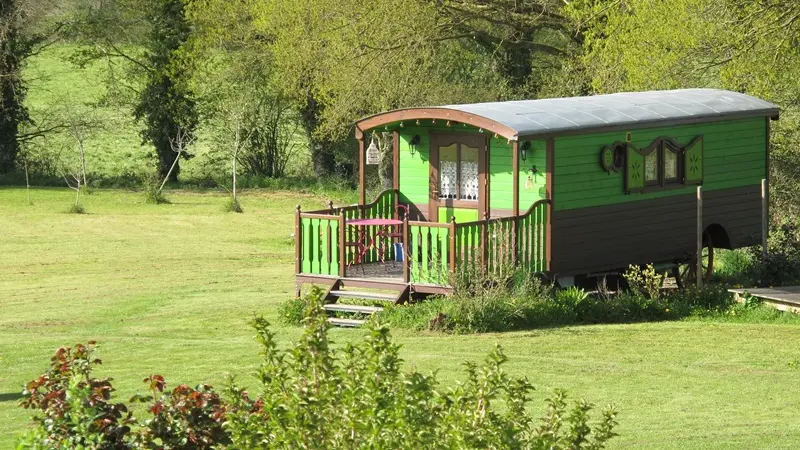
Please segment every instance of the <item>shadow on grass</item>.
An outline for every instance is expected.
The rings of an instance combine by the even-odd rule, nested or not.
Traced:
[[[0,393],[0,403],[5,402],[10,402],[19,400],[23,398],[23,394],[19,392],[15,392],[17,393]]]

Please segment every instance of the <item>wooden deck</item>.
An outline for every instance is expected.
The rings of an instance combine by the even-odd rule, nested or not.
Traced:
[[[780,310],[800,313],[800,286],[786,286],[788,287],[766,288],[738,289],[729,289],[729,292],[733,293],[736,300],[743,301],[743,294],[746,292],[753,296],[764,300],[764,302]]]
[[[403,282],[403,262],[387,261],[383,263],[375,262],[348,266],[346,278],[359,278],[382,279],[389,279]]]

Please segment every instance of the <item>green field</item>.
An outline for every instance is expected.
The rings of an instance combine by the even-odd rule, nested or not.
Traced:
[[[114,377],[120,400],[143,388],[141,378],[159,372],[172,384],[206,381],[219,385],[227,373],[236,374],[245,385],[258,362],[258,351],[246,322],[255,313],[269,317],[282,343],[288,345],[301,330],[277,324],[277,305],[294,292],[292,226],[294,205],[299,202],[309,209],[323,204],[326,199],[293,192],[246,192],[242,198],[245,214],[222,213],[223,195],[210,193],[168,193],[174,204],[157,206],[145,204],[140,193],[99,190],[84,199],[89,215],[64,214],[74,195],[66,189],[34,189],[30,206],[23,189],[0,189],[0,387],[0,448],[9,448],[27,423],[29,412],[16,407],[22,384],[42,372],[56,347],[96,339],[103,359],[102,374]],[[799,394],[800,327],[781,324],[743,324],[693,320],[683,322],[571,327],[513,333],[463,336],[395,332],[407,365],[424,371],[439,370],[441,379],[455,383],[461,375],[461,361],[481,359],[496,342],[502,344],[510,358],[508,371],[526,375],[536,387],[535,406],[556,387],[565,387],[573,397],[584,397],[600,405],[614,401],[620,412],[618,433],[612,448],[796,448],[800,445]],[[337,343],[360,338],[360,331],[333,329],[332,334]]]

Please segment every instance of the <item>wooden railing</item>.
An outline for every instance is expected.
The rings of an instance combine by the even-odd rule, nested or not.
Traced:
[[[517,268],[521,267],[531,272],[542,272],[548,270],[547,253],[547,215],[549,210],[550,200],[546,199],[535,202],[523,215],[455,224],[455,271],[487,271],[492,274],[502,276]]]
[[[449,285],[452,271],[452,248],[454,243],[451,238],[453,235],[454,223],[447,224],[427,222],[406,221],[404,223],[404,228],[407,232],[405,242],[406,256],[404,260],[404,277],[407,282],[432,284],[443,286]]]
[[[462,223],[439,223],[411,221],[404,217],[403,232],[405,237],[396,240],[404,243],[403,277],[405,282],[432,284],[440,286],[452,285],[453,277],[460,271],[488,272],[501,277],[520,267],[532,273],[548,271],[547,228],[550,200],[546,199],[534,203],[523,215]],[[353,205],[337,208],[332,205],[326,210],[302,213],[298,205],[296,216],[296,273],[346,277],[347,261],[354,261],[356,248],[345,246],[346,242],[358,241],[358,227],[346,225],[348,220],[363,218],[395,218],[399,192],[391,189],[382,192],[374,202],[364,205]],[[377,262],[380,256],[374,248],[363,257],[362,263]],[[393,246],[385,245],[385,260],[395,259]],[[372,237],[377,231],[377,227],[367,227],[366,234]]]
[[[296,259],[295,268],[297,274],[309,274],[345,276],[347,262],[355,260],[357,248],[344,245],[345,242],[357,242],[359,227],[345,226],[348,220],[364,218],[389,218],[394,217],[399,193],[394,189],[388,189],[379,194],[374,202],[363,205],[350,205],[336,208],[331,201],[328,209],[306,212],[302,212],[298,206],[296,212],[295,234],[296,238]],[[372,249],[364,257],[362,262],[366,263],[378,261],[377,251]],[[387,245],[385,259],[394,258],[392,245]],[[368,226],[365,231],[368,236],[373,236],[377,231],[376,227]]]

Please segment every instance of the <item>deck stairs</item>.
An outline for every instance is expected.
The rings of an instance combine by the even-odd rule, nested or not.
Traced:
[[[368,317],[384,309],[383,305],[392,304],[400,304],[408,301],[410,288],[406,283],[385,284],[376,284],[373,280],[349,278],[335,280],[332,284],[326,287],[324,299],[325,303],[324,308],[330,316],[328,320],[332,325],[340,327],[360,327],[367,321]]]

